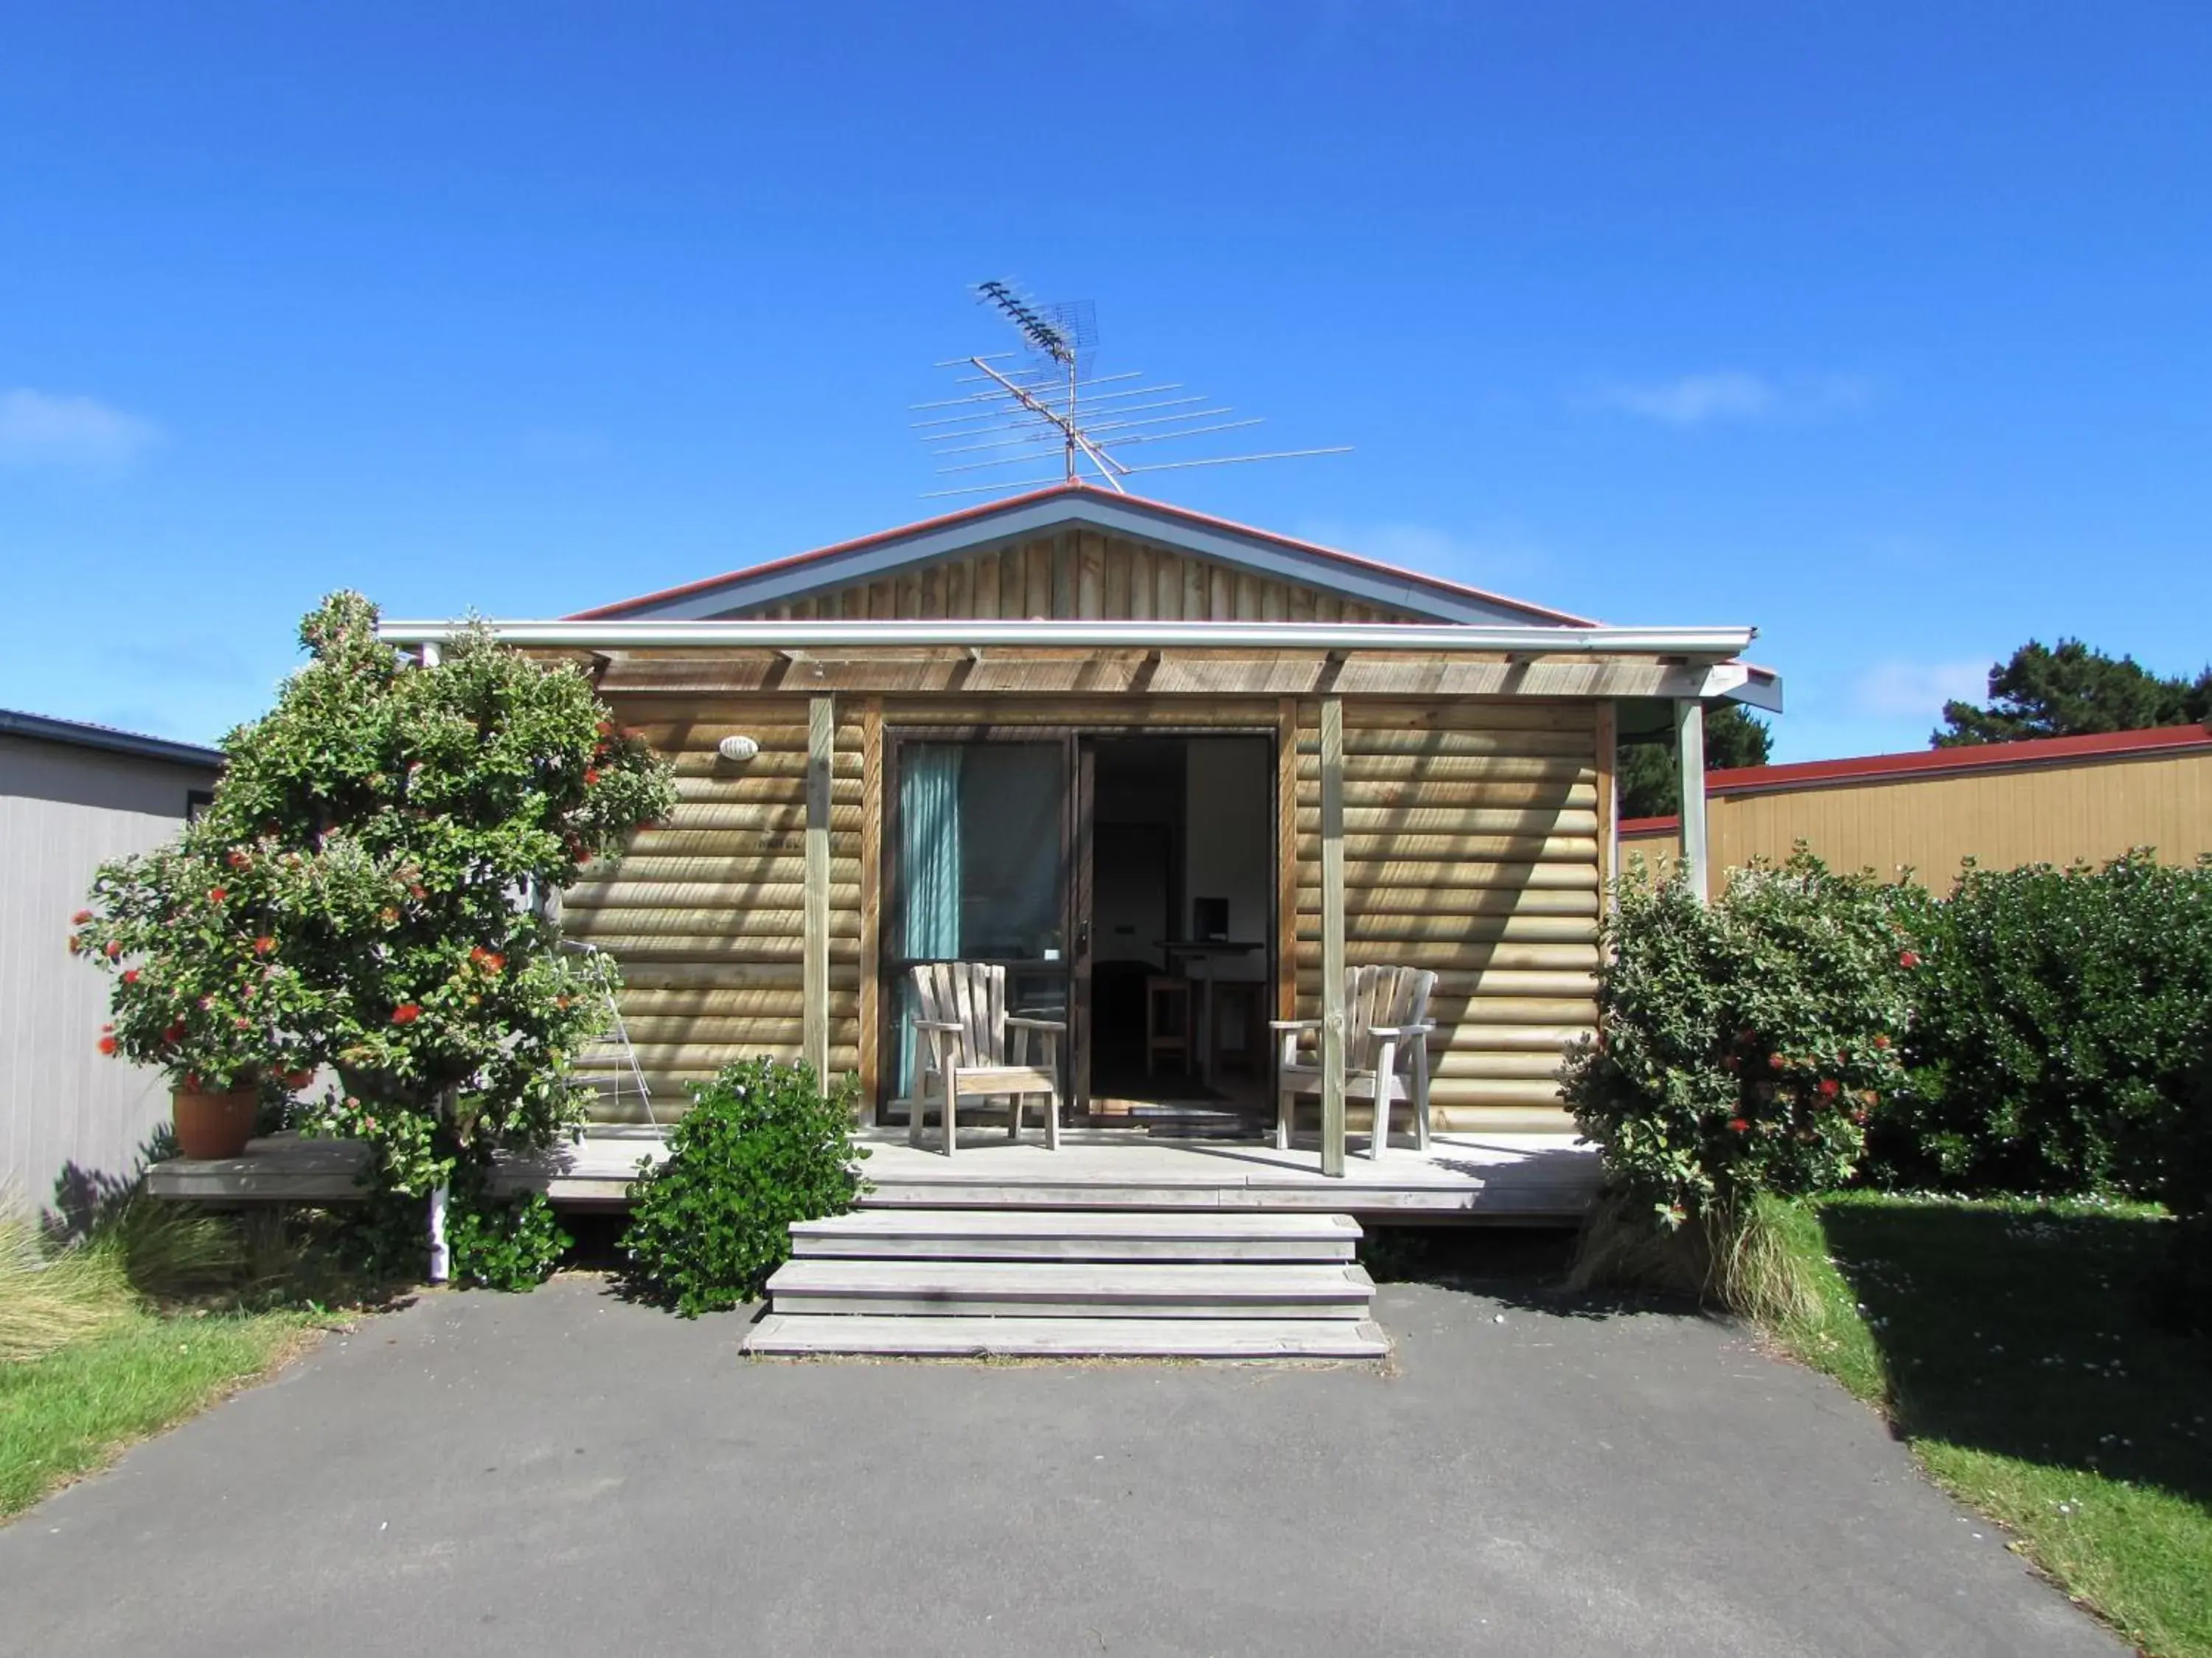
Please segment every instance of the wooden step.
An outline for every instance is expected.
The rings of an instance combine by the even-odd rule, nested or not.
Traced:
[[[742,1344],[744,1352],[768,1356],[860,1355],[957,1357],[1004,1356],[1227,1359],[1373,1359],[1386,1355],[1389,1344],[1379,1326],[1369,1320],[1295,1318],[1193,1319],[810,1315],[769,1313],[755,1325]]]
[[[997,1262],[811,1259],[788,1260],[769,1281],[775,1312],[790,1314],[932,1314],[973,1317],[1070,1316],[1093,1318],[1309,1318],[1362,1320],[1369,1314],[1374,1286],[1364,1270],[1356,1265],[1258,1262],[1238,1264],[1100,1263],[1065,1260]]]
[[[1350,1262],[1353,1258],[1361,1228],[1348,1216],[1231,1212],[994,1211],[864,1210],[838,1216],[795,1223],[790,1228],[795,1258],[1005,1260]]]

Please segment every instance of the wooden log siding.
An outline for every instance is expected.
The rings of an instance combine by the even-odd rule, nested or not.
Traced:
[[[1407,613],[1345,600],[1341,596],[1185,555],[1163,546],[1087,532],[1066,532],[1014,546],[960,557],[868,583],[834,588],[800,600],[734,613],[746,619],[923,619],[1333,621],[1357,622],[1417,620]]]
[[[678,802],[665,827],[640,832],[624,857],[592,869],[563,899],[567,931],[608,950],[623,968],[623,1015],[662,1121],[685,1107],[690,1085],[707,1081],[729,1060],[761,1053],[787,1061],[805,1058],[809,701],[799,696],[751,699],[641,693],[612,697],[617,718],[644,735],[676,766]],[[839,702],[831,725],[826,875],[828,958],[826,1051],[832,1076],[860,1068],[862,878],[862,708]],[[716,745],[728,735],[750,735],[762,752],[743,764],[721,760]]]
[[[1470,1130],[1509,1112],[1541,1116],[1561,1109],[1553,1077],[1565,1045],[1595,1026],[1601,832],[1599,711],[1589,704],[1469,702],[1407,706],[1347,698],[1345,702],[1345,954],[1350,966],[1403,964],[1436,969],[1440,976],[1431,1003],[1433,1126]],[[1319,1017],[1322,959],[1320,738],[1317,703],[1299,704],[1295,820],[1297,1015]],[[1352,1131],[1364,1131],[1364,1108],[1352,1105]]]
[[[1559,1111],[1553,1076],[1564,1045],[1593,1025],[1604,808],[1596,706],[1534,701],[1389,702],[1345,698],[1345,957],[1351,965],[1401,963],[1436,968],[1433,1103],[1437,1127],[1466,1129]],[[801,1058],[808,712],[803,695],[752,698],[655,692],[617,695],[618,715],[675,761],[681,799],[666,827],[639,834],[628,856],[578,884],[566,901],[569,930],[613,952],[624,966],[624,1012],[659,1108],[681,1109],[685,1087],[745,1052]],[[951,735],[1115,726],[1290,733],[1297,751],[1279,777],[1280,839],[1293,853],[1278,899],[1291,925],[1281,948],[1295,981],[1279,989],[1278,1013],[1321,1014],[1319,702],[1308,698],[854,697],[838,698],[830,769],[829,1041],[832,1070],[864,1069],[863,915],[872,910],[872,882],[863,868],[865,776],[870,729],[931,728]],[[716,758],[719,740],[740,732],[760,741],[763,753],[740,767]],[[1054,554],[1018,567],[1050,587]],[[1109,550],[1099,590],[1119,594]],[[1173,577],[1205,585],[1203,569],[1176,569]],[[1364,1106],[1352,1103],[1352,1129],[1364,1133]],[[971,603],[980,561],[966,560]]]

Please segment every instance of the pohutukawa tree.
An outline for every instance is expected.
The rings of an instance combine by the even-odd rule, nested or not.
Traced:
[[[342,1083],[315,1106],[308,1127],[368,1142],[377,1185],[414,1196],[449,1182],[475,1191],[496,1149],[542,1149],[581,1114],[566,1080],[570,1057],[605,1027],[602,983],[586,963],[558,949],[558,928],[531,898],[571,885],[589,859],[618,853],[633,831],[672,809],[670,768],[614,722],[581,671],[534,661],[475,629],[448,645],[437,666],[415,667],[376,637],[377,609],[359,594],[337,593],[303,620],[299,637],[312,659],[287,681],[273,710],[224,740],[228,765],[210,806],[170,847],[103,868],[70,945],[116,975],[110,1050],[216,1088],[332,1066]]]

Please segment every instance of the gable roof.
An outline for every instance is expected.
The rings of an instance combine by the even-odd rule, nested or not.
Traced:
[[[1595,625],[1589,619],[1161,503],[1079,483],[1059,485],[579,613],[572,619],[703,620],[879,578],[887,572],[1076,527],[1153,542],[1199,557],[1439,622],[1574,627]]]

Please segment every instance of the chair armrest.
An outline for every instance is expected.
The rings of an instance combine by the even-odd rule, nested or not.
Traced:
[[[960,1033],[965,1027],[957,1021],[917,1020],[911,1021],[912,1027],[916,1030]]]
[[[1370,1036],[1400,1039],[1416,1034],[1426,1035],[1436,1028],[1432,1021],[1397,1027],[1370,1027],[1368,1033]]]
[[[1051,1033],[1064,1033],[1067,1028],[1066,1021],[1018,1015],[1008,1015],[1004,1021],[1007,1027]]]
[[[1319,1019],[1305,1019],[1302,1020],[1274,1020],[1269,1021],[1269,1028],[1279,1032],[1295,1032],[1309,1030],[1317,1031],[1322,1028],[1324,1021]]]

